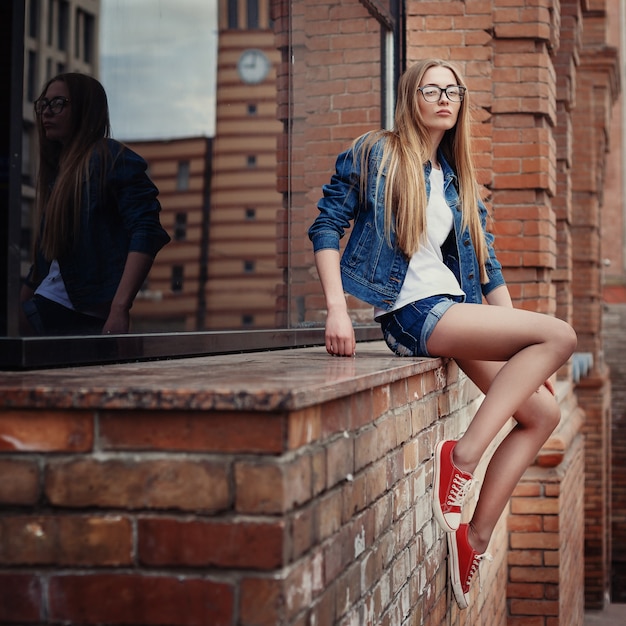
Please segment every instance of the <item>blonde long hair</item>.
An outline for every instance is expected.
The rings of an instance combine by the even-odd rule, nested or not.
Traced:
[[[98,193],[104,193],[104,179],[108,157],[105,140],[110,134],[109,110],[105,90],[95,78],[79,73],[62,73],[50,79],[43,88],[40,97],[44,97],[52,82],[61,81],[66,85],[69,95],[71,116],[70,127],[71,136],[65,145],[47,139],[42,122],[42,115],[36,118],[39,137],[39,164],[37,182],[36,207],[40,217],[45,216],[43,229],[38,240],[39,247],[48,261],[58,258],[71,249],[79,234],[82,198],[85,183],[88,191],[91,184],[99,185]],[[100,154],[100,180],[90,181],[89,165],[93,154]]]
[[[459,85],[466,86],[459,71],[453,64],[443,60],[427,59],[412,65],[402,76],[399,82],[394,124],[394,129],[390,131],[382,130],[367,134],[354,141],[361,164],[360,192],[363,199],[367,188],[368,160],[372,149],[379,140],[384,139],[384,145],[376,182],[377,190],[382,183],[382,173],[386,170],[384,202],[386,236],[390,239],[391,231],[395,231],[398,246],[409,257],[417,251],[421,237],[426,229],[426,212],[427,200],[423,166],[431,157],[431,141],[429,132],[423,122],[417,101],[418,91],[426,71],[433,67],[443,67],[452,71]],[[461,105],[457,122],[453,128],[445,132],[439,147],[443,155],[457,175],[459,200],[462,211],[462,226],[469,229],[481,272],[481,281],[486,282],[487,278],[485,267],[488,254],[483,230],[480,221],[475,170],[471,153],[469,93],[467,91]]]

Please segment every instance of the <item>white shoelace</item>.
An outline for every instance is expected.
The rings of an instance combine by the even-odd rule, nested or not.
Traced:
[[[470,568],[467,578],[465,586],[469,587],[473,578],[477,571],[479,572],[479,589],[482,593],[482,577],[480,573],[481,568],[482,564],[486,561],[493,562],[493,558],[491,554],[487,552],[479,555],[475,555]]]
[[[447,500],[447,504],[450,506],[457,506],[461,507],[472,485],[472,479],[465,479],[459,474],[455,474],[453,481]]]

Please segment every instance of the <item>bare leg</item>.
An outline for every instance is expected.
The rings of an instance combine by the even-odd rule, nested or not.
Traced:
[[[517,423],[495,451],[487,468],[481,487],[481,494],[470,524],[470,543],[480,553],[485,551],[494,528],[512,493],[524,472],[533,461],[541,448],[558,424],[560,416],[560,411],[556,400],[543,385],[538,392],[532,394],[513,416]],[[495,362],[459,361],[459,365],[484,393],[488,393],[490,382],[498,373],[502,365]],[[468,436],[469,430],[459,441],[461,442]]]
[[[497,449],[487,470],[481,491],[481,497],[471,524],[470,542],[477,551],[484,551],[497,521],[519,479],[558,422],[559,409],[553,397],[542,385],[569,357],[575,348],[576,338],[571,327],[558,319],[536,313],[505,307],[458,304],[449,309],[436,326],[428,342],[429,353],[455,358],[463,370],[486,394],[482,404],[466,432],[454,448],[454,462],[462,470],[473,472],[485,451],[510,416],[514,415],[519,423]]]

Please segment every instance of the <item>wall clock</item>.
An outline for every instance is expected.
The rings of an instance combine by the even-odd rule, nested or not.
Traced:
[[[238,73],[242,81],[247,84],[260,84],[267,76],[270,69],[270,61],[263,51],[256,49],[248,49],[243,51],[238,61],[237,66]]]

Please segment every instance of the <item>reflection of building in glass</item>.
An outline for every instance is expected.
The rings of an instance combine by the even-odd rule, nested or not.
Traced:
[[[277,141],[283,130],[276,113],[276,67],[280,59],[273,32],[270,28],[269,2],[250,2],[244,5],[231,0],[221,0],[219,6],[219,38],[217,80],[216,131],[214,143],[209,236],[207,295],[207,328],[275,327],[277,285],[282,282],[282,272],[277,265],[277,248],[276,215],[282,204],[282,197],[277,191]]]
[[[150,176],[159,189],[163,211],[161,220],[173,240],[157,257],[147,284],[138,297],[133,308],[133,328],[138,331],[163,330],[190,330],[274,327],[276,322],[277,285],[282,281],[282,273],[277,264],[276,216],[283,200],[276,187],[277,166],[276,162],[277,140],[284,130],[277,120],[275,68],[279,60],[273,32],[269,29],[269,4],[249,3],[247,14],[224,2],[220,6],[220,22],[217,79],[215,139],[195,138],[167,141],[130,142],[129,146],[148,160]]]
[[[21,247],[23,264],[29,265],[33,233],[35,183],[36,169],[36,130],[33,119],[33,102],[38,96],[42,87],[53,76],[61,72],[78,71],[98,77],[98,23],[100,12],[100,0],[27,0],[25,7],[23,123],[22,220]]]
[[[146,283],[137,297],[132,310],[133,330],[137,332],[162,331],[190,331],[206,328],[207,305],[206,298],[208,251],[207,242],[209,219],[212,140],[204,137],[164,141],[128,142],[129,147],[139,153],[149,164],[149,175],[159,189],[159,199],[162,205],[161,222],[173,240],[161,251],[156,259]]]

